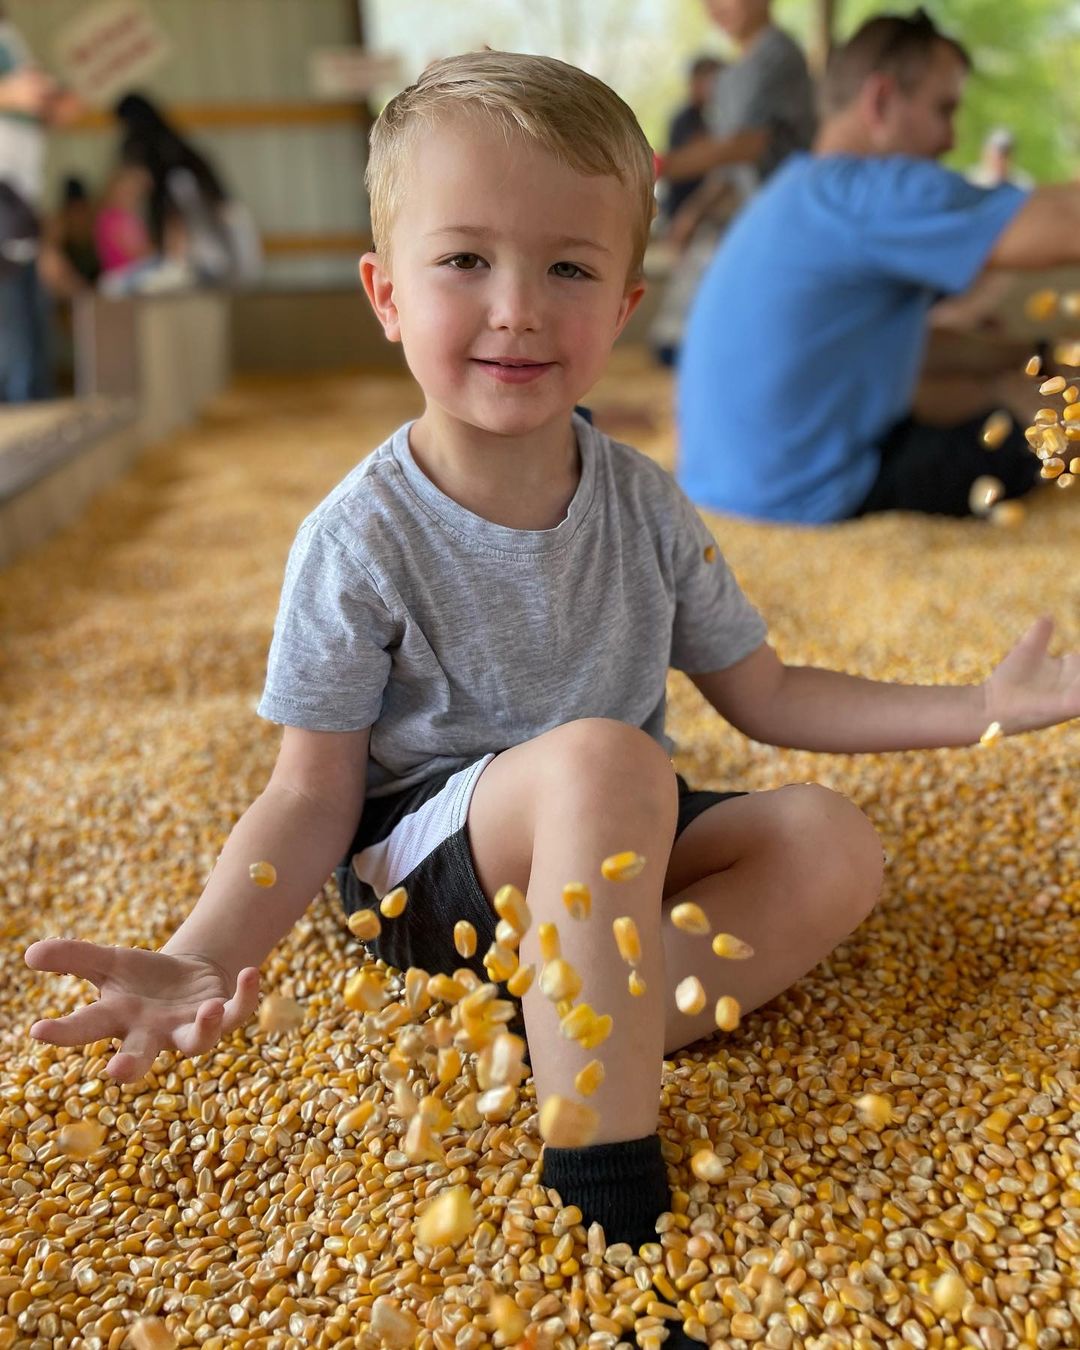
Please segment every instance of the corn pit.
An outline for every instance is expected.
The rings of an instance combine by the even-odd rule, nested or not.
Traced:
[[[75,526],[0,576],[0,728],[7,827],[0,839],[5,1015],[0,1031],[0,1350],[418,1346],[426,1350],[662,1344],[666,1317],[680,1317],[693,1340],[734,1349],[832,1350],[834,1346],[984,1350],[1080,1346],[1080,1023],[1075,997],[1080,901],[1076,725],[953,751],[826,757],[753,745],[712,714],[683,677],[672,675],[669,729],[680,746],[675,765],[696,786],[763,788],[814,779],[849,795],[872,817],[889,857],[876,912],[825,963],[734,1027],[665,1061],[660,1136],[674,1192],[654,1241],[634,1253],[542,1187],[540,1126],[530,1079],[480,1090],[483,1056],[436,1043],[448,1004],[430,999],[430,983],[362,961],[330,883],[263,966],[261,1014],[201,1057],[164,1053],[144,1080],[121,1086],[103,1075],[113,1042],[66,1050],[30,1040],[34,1020],[64,1014],[94,996],[74,979],[26,968],[22,952],[52,935],[158,948],[191,908],[234,820],[263,787],[280,733],[254,717],[284,560],[299,518],[351,467],[357,443],[373,446],[417,407],[407,382],[390,376],[243,384],[218,401],[198,431],[174,439],[98,499]],[[1041,489],[1009,530],[985,522],[879,517],[811,533],[706,518],[791,663],[820,663],[891,679],[940,684],[981,679],[1039,613],[1057,615],[1055,651],[1080,647],[1079,517],[1071,494]],[[620,352],[593,399],[599,422],[670,466],[669,381]],[[711,939],[718,958],[747,959],[737,932]],[[476,1012],[492,1004],[479,990],[435,985]],[[563,935],[571,937],[589,902],[572,890]],[[543,964],[561,960],[558,932],[540,933]],[[573,1101],[560,1127],[587,1125],[587,1104]],[[602,1009],[582,1019],[584,1037],[600,1035]],[[514,1056],[482,1070],[514,1076]],[[404,1149],[444,1153],[412,1164]]]

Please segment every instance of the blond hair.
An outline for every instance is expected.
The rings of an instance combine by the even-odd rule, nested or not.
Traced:
[[[639,276],[655,205],[653,153],[630,107],[606,84],[574,66],[549,57],[485,50],[437,60],[427,66],[415,83],[400,92],[386,105],[372,129],[365,180],[369,195],[374,246],[378,252],[388,255],[390,232],[401,203],[405,179],[403,167],[417,129],[432,126],[440,115],[456,109],[482,117],[544,148],[577,172],[592,176],[615,176],[632,198],[631,222],[633,242],[630,276]]]

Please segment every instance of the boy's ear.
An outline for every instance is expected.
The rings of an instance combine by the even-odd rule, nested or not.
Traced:
[[[644,279],[640,279],[627,289],[621,304],[616,325],[615,338],[619,335],[638,306],[646,290],[646,283]]]
[[[362,256],[359,265],[360,279],[366,294],[388,340],[395,343],[401,341],[399,317],[394,299],[393,281],[381,258],[374,252],[369,251]]]

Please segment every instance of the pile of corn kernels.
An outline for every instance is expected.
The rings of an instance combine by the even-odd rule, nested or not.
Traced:
[[[858,1346],[1049,1350],[1080,1345],[1080,854],[1077,726],[951,751],[831,757],[757,746],[719,722],[684,678],[672,675],[669,726],[680,747],[676,766],[697,786],[762,788],[814,778],[853,797],[879,828],[890,860],[881,905],[848,941],[782,997],[665,1063],[660,1127],[673,1190],[672,1211],[640,1252],[612,1245],[541,1184],[541,1141],[530,1081],[482,1115],[461,1111],[440,1136],[442,1158],[412,1163],[395,1088],[432,1089],[419,1055],[412,1062],[344,992],[361,956],[330,885],[263,966],[263,990],[301,1005],[300,1026],[267,1032],[257,1018],[198,1060],[163,1054],[148,1078],[123,1087],[102,1076],[112,1043],[67,1050],[29,1040],[30,1023],[83,1005],[93,987],[25,968],[24,947],[48,935],[157,948],[190,909],[230,827],[266,782],[280,733],[254,716],[287,549],[299,520],[351,465],[418,407],[409,382],[386,375],[238,385],[198,428],[151,453],[72,528],[0,576],[0,781],[6,820],[0,843],[0,976],[6,999],[0,1044],[0,1349],[137,1350],[413,1346],[429,1350],[661,1344],[672,1314],[700,1344],[792,1350]],[[709,518],[719,541],[786,660],[923,683],[980,680],[1038,613],[1058,615],[1057,648],[1080,648],[1080,516],[1071,495],[1046,486],[1014,526],[893,516],[811,531]],[[624,351],[592,399],[601,425],[671,464],[668,379]],[[455,1244],[424,1242],[422,1218],[447,1194],[467,1197],[471,1224]],[[448,1102],[475,1091],[475,1062],[466,1055]],[[81,1120],[98,1146],[65,1148],[63,1130]]]

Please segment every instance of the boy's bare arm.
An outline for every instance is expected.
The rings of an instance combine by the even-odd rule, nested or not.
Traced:
[[[267,786],[234,827],[198,903],[161,950],[169,954],[198,953],[221,967],[233,981],[243,967],[258,967],[276,944],[291,930],[345,852],[355,832],[363,806],[370,729],[345,733],[316,732],[286,727],[275,768]],[[249,875],[250,865],[261,861],[272,863],[278,876],[273,887],[258,887]]]
[[[784,666],[767,642],[730,669],[690,676],[709,702],[733,725],[757,741],[796,749],[846,753],[958,746],[976,743],[992,722],[998,722],[1005,734],[1045,727],[1080,715],[1080,655],[1053,658],[1046,653],[1053,626],[1049,618],[1038,619],[983,684],[968,686],[918,686],[878,682],[820,668]]]

